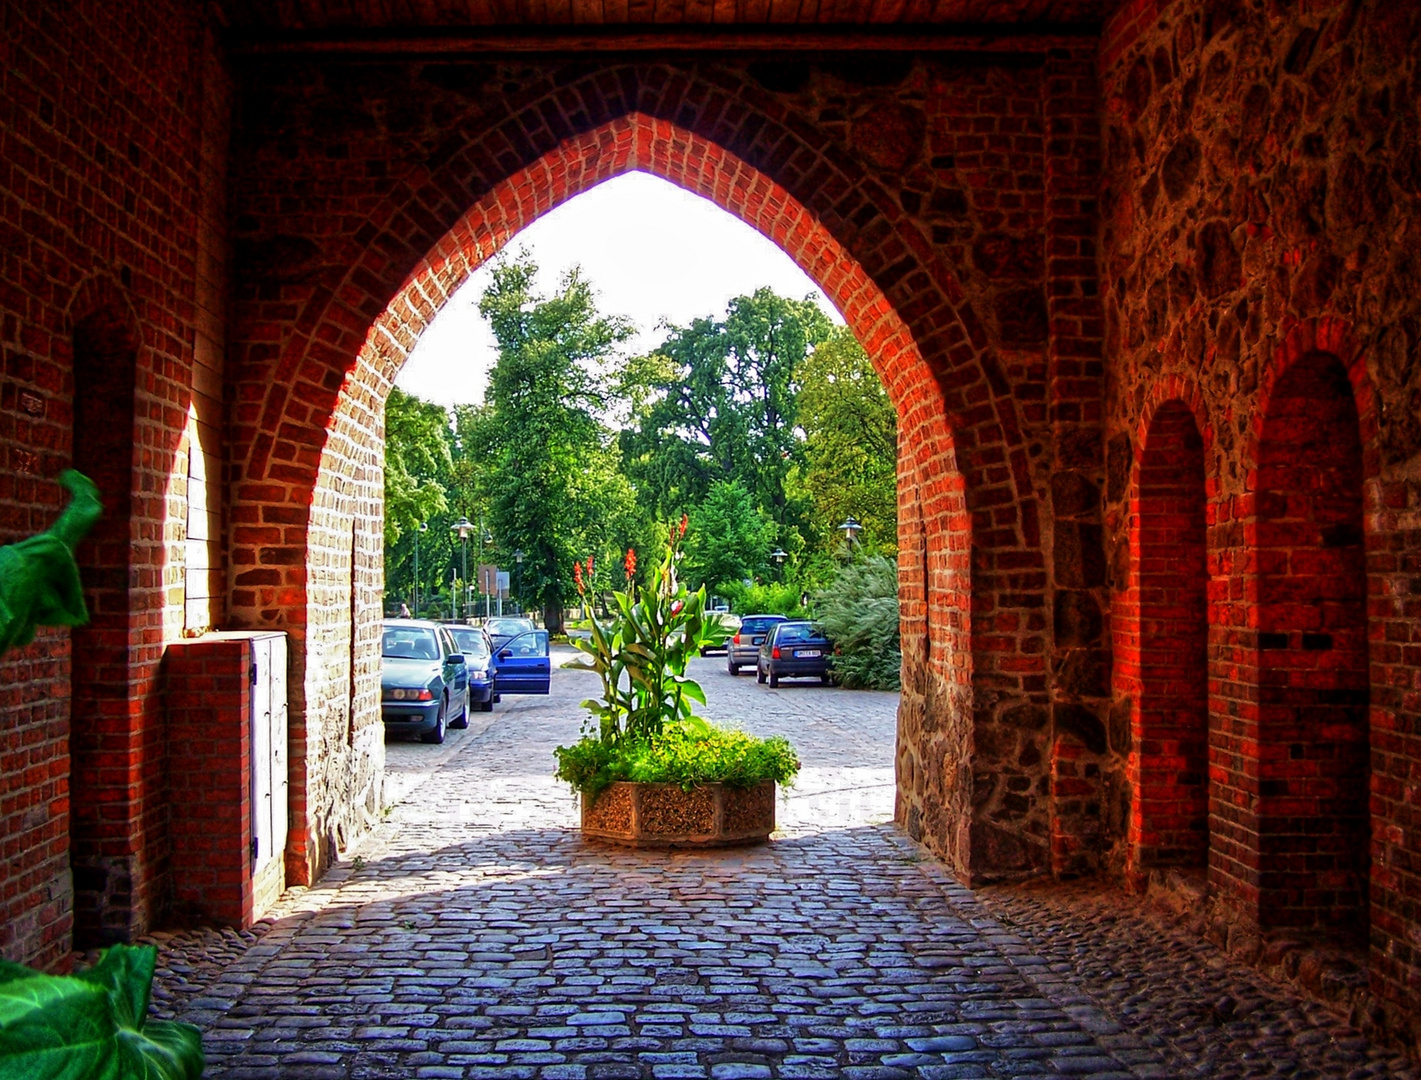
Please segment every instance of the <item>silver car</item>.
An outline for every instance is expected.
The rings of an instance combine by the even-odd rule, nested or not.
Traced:
[[[740,628],[727,642],[727,671],[735,677],[742,666],[756,666],[760,646],[768,629],[779,623],[786,621],[786,616],[778,614],[759,614],[742,616]]]

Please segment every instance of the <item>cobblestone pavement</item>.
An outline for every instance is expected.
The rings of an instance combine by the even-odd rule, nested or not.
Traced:
[[[1364,1041],[1335,1018],[1099,889],[967,891],[890,825],[895,697],[784,683],[777,691],[725,673],[721,659],[698,661],[714,718],[792,737],[806,765],[800,782],[780,805],[780,831],[768,847],[716,853],[636,854],[580,842],[572,798],[549,778],[552,746],[575,739],[591,676],[557,671],[552,698],[509,698],[449,748],[391,744],[390,767],[407,795],[362,847],[311,890],[293,890],[256,933],[167,936],[156,1001],[204,1028],[212,1078],[602,1077],[927,1077],[1416,1077],[1414,1070]]]

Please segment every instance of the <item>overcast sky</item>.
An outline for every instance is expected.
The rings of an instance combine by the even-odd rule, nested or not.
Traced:
[[[794,299],[814,294],[834,322],[843,322],[815,285],[777,245],[712,203],[650,174],[634,172],[607,181],[540,218],[511,241],[511,252],[526,248],[540,268],[539,291],[550,293],[568,267],[580,264],[594,288],[600,312],[628,316],[640,332],[626,347],[629,355],[648,350],[661,340],[660,320],[683,326],[696,316],[723,316],[727,300],[765,286]],[[482,401],[488,371],[497,357],[494,340],[476,306],[491,277],[487,262],[461,287],[421,337],[396,382],[405,391],[445,405]]]

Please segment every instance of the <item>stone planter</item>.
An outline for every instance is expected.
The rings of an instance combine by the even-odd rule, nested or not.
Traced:
[[[602,790],[594,800],[582,794],[582,832],[585,837],[637,848],[705,848],[764,843],[775,828],[775,782],[768,779],[750,788],[732,788],[718,783],[700,786],[685,792],[676,784],[617,782]]]

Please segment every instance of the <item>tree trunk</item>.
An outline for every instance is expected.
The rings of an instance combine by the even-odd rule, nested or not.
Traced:
[[[544,605],[544,625],[550,634],[558,635],[563,633],[563,605],[555,600]]]

